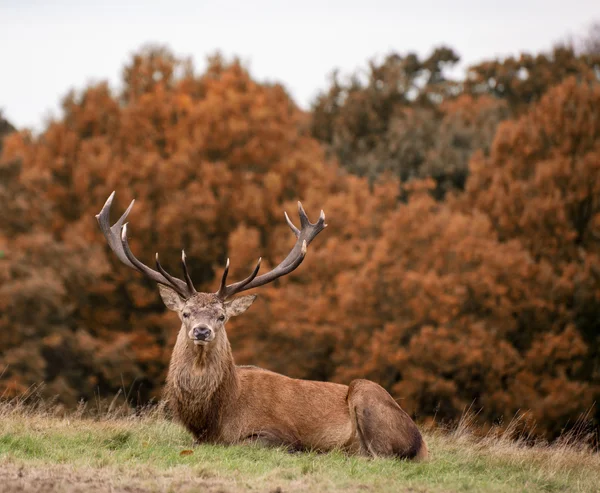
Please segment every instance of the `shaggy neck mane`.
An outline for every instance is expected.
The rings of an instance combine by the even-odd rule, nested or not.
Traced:
[[[217,441],[220,422],[223,412],[237,399],[239,383],[229,342],[223,331],[209,346],[195,346],[182,329],[178,336],[171,359],[166,389],[170,406],[175,416],[179,419],[197,436],[207,441]]]

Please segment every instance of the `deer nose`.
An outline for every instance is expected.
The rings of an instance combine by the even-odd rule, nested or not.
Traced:
[[[193,334],[194,339],[198,340],[203,341],[207,340],[210,336],[212,331],[207,325],[199,325],[195,327],[194,327],[192,332]]]

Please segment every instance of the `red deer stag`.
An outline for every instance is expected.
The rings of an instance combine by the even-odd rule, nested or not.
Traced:
[[[407,414],[381,386],[368,380],[354,380],[350,385],[293,379],[264,369],[235,365],[225,328],[228,318],[242,314],[255,301],[256,295],[247,295],[231,299],[234,295],[266,284],[295,270],[303,261],[309,244],[326,226],[323,211],[315,224],[310,222],[302,206],[298,203],[301,229],[296,228],[285,213],[285,218],[297,239],[289,255],[271,271],[259,276],[260,258],[250,277],[227,286],[228,260],[217,293],[200,293],[195,290],[186,265],[186,256],[182,251],[183,280],[173,277],[162,267],[156,254],[156,270],[145,265],[134,256],[128,244],[126,219],[134,202],[114,225],[110,226],[109,214],[114,195],[114,191],[96,218],[111,249],[124,264],[137,270],[156,282],[165,305],[178,314],[182,323],[171,358],[166,385],[166,397],[174,415],[193,435],[196,441],[229,444],[251,441],[298,450],[309,449],[323,451],[337,449],[369,456],[393,456],[401,458],[422,459],[427,457],[427,447],[416,425]]]

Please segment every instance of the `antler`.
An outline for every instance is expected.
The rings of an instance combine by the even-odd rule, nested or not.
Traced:
[[[325,222],[325,215],[322,209],[318,221],[314,224],[310,222],[300,202],[298,202],[298,209],[301,225],[301,229],[296,228],[284,211],[286,221],[297,238],[296,243],[288,255],[279,265],[269,272],[257,277],[261,262],[260,257],[255,268],[251,275],[245,279],[236,283],[227,286],[226,282],[229,269],[229,260],[228,258],[221,282],[220,288],[216,294],[220,299],[224,300],[240,292],[261,286],[289,273],[296,269],[302,262],[306,254],[308,245],[327,225]]]
[[[156,282],[172,288],[184,298],[186,299],[196,293],[187,268],[185,252],[182,250],[182,260],[185,282],[168,274],[161,265],[158,256],[158,252],[156,255],[156,264],[158,272],[145,265],[134,256],[129,247],[127,237],[127,224],[125,221],[133,206],[135,201],[134,199],[119,220],[111,227],[110,224],[110,211],[115,192],[113,191],[100,212],[96,217],[109,246],[122,263],[137,270]]]

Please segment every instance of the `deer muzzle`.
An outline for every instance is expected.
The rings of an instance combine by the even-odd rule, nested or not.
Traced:
[[[193,340],[195,344],[204,344],[209,342],[213,340],[215,336],[213,330],[207,325],[202,324],[193,328],[189,333],[189,337]]]

